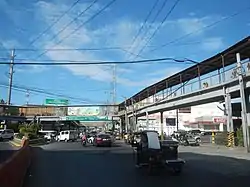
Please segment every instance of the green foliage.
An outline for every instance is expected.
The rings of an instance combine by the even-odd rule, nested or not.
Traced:
[[[29,124],[25,124],[23,125],[19,125],[19,128],[20,136],[25,136],[31,139],[34,139],[38,137],[37,134],[40,128],[40,125],[36,124],[32,124],[28,125]]]
[[[236,134],[236,145],[239,146],[244,146],[243,134],[243,130],[242,125],[241,127],[237,129]]]
[[[244,146],[243,130],[242,126],[241,127],[237,129],[236,136],[237,136],[236,139],[236,145],[239,146]],[[249,128],[249,133],[250,131],[250,126]]]
[[[227,145],[228,142],[227,137],[227,132],[220,132],[222,133],[217,133],[215,136],[215,143],[218,145]]]

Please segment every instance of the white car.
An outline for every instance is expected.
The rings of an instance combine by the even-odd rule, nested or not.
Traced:
[[[14,131],[11,129],[7,129],[3,130],[0,130],[0,139],[1,141],[5,139],[9,139],[10,140],[14,138]]]
[[[73,141],[77,140],[78,135],[76,131],[68,130],[64,131],[59,131],[61,132],[57,135],[56,140],[59,141],[63,141],[67,142],[69,141]]]
[[[92,144],[94,140],[94,136],[89,137],[87,139],[88,143]]]

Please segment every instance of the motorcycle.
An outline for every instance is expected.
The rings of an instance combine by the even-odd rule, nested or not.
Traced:
[[[86,140],[82,140],[81,142],[82,146],[86,146],[87,145],[87,141]]]
[[[82,146],[86,146],[87,144],[87,139],[86,135],[83,135],[81,141]]]

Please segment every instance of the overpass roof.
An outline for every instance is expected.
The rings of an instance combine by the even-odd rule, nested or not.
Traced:
[[[133,99],[136,103],[147,98],[167,88],[175,86],[181,83],[182,82],[180,81],[185,82],[193,79],[198,77],[198,67],[196,66],[199,66],[200,72],[200,76],[201,76],[219,69],[223,68],[223,60],[224,62],[224,66],[228,66],[236,62],[236,53],[240,53],[241,57],[241,60],[244,60],[250,58],[250,36],[248,36],[234,45],[219,53],[188,68],[175,74],[147,87],[139,92],[128,99],[126,101],[127,105],[131,105]],[[121,103],[120,102],[119,106],[125,106],[125,101]],[[181,76],[181,80],[180,79],[180,75]]]

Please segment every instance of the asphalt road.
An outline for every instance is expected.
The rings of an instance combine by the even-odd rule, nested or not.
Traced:
[[[134,160],[132,148],[121,143],[114,147],[108,148],[82,147],[78,141],[74,143],[53,143],[34,150],[35,154],[35,160],[24,183],[24,187],[54,187],[58,186],[63,187],[74,187],[85,186],[98,187],[102,186],[117,187],[135,187],[139,186],[144,187],[161,186],[172,185],[180,187],[189,186],[196,187],[237,186],[250,184],[250,161],[218,156],[211,156],[189,152],[185,149],[181,148],[180,155],[187,162],[184,168],[183,173],[179,176],[172,176],[167,170],[156,176],[150,176],[143,170],[139,170],[134,167]]]
[[[4,162],[6,160],[14,153],[17,148],[13,147],[12,145],[7,142],[9,141],[2,141],[4,142],[0,142],[0,163]]]

